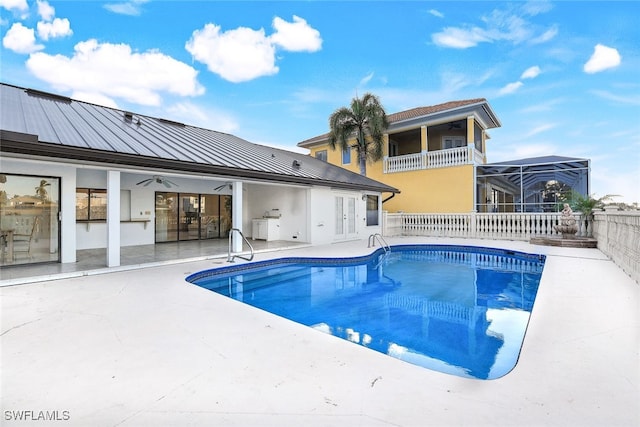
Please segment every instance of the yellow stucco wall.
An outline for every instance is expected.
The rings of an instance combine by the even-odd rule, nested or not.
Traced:
[[[392,212],[402,211],[410,213],[464,213],[473,211],[473,196],[474,186],[473,165],[466,165],[443,168],[386,174],[383,173],[382,160],[373,164],[367,164],[367,176],[373,179],[399,189],[401,192],[383,205],[383,209]],[[310,148],[310,155],[315,157],[315,151],[327,149],[327,162],[346,168],[354,172],[359,173],[356,151],[352,152],[350,165],[342,165],[342,157],[339,150],[331,150],[327,145]]]

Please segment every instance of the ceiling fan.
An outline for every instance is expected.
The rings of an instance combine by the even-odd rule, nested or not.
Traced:
[[[223,189],[228,186],[230,190],[232,187],[231,183],[227,182],[226,182],[214,188],[215,189],[213,190],[218,192],[222,190]]]
[[[229,191],[233,189],[233,186],[231,182],[225,182],[220,185],[214,188],[214,191],[219,192],[227,187],[228,187]],[[243,191],[247,191],[247,189],[244,185],[243,187]]]
[[[143,180],[137,183],[136,185],[138,185],[145,184],[142,186],[146,187],[150,185],[152,183],[163,184],[166,188],[170,188],[173,186],[178,186],[178,185],[162,176],[158,175],[154,175],[153,177]]]
[[[461,129],[461,124],[458,122],[452,122],[454,123],[450,123],[449,126],[448,130],[457,129]]]

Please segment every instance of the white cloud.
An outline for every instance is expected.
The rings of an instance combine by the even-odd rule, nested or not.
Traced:
[[[527,139],[525,138],[530,138],[541,133],[548,131],[557,127],[557,125],[552,123],[547,123],[545,124],[539,125],[534,128],[529,130],[526,134],[522,135],[522,138]]]
[[[10,11],[25,12],[29,9],[28,5],[27,0],[0,0],[0,6]]]
[[[133,0],[128,2],[112,3],[104,4],[104,8],[114,13],[132,16],[138,16],[143,12],[141,7],[143,4],[148,2],[148,0]]]
[[[517,144],[510,144],[510,148],[496,147],[491,152],[491,162],[501,162],[519,159],[532,158],[553,155],[557,153],[557,148],[553,145],[545,143],[532,143],[526,144],[521,143]]]
[[[43,20],[47,22],[51,21],[55,15],[55,9],[46,1],[37,1],[37,4],[38,14],[41,18]]]
[[[477,27],[466,29],[451,27],[447,27],[443,31],[432,34],[432,41],[438,46],[462,49],[464,49],[475,46],[481,42],[487,42],[491,41],[489,37],[487,37],[484,31]]]
[[[525,43],[541,43],[552,39],[557,33],[557,27],[553,26],[536,36],[540,29],[521,16],[531,16],[551,10],[547,5],[538,7],[534,2],[520,7],[516,12],[512,11],[493,10],[489,15],[482,17],[483,25],[462,25],[458,27],[448,27],[439,32],[432,34],[432,40],[437,46],[462,49],[473,47],[483,42],[507,41],[514,44]]]
[[[532,39],[530,41],[531,44],[541,44],[551,40],[557,35],[559,31],[557,26],[554,25],[554,26],[549,29],[543,33],[539,36]]]
[[[444,18],[444,14],[439,11],[435,9],[432,9],[428,11],[428,13],[436,17],[440,18]]]
[[[291,23],[276,16],[273,20],[272,25],[276,32],[270,36],[271,41],[277,45],[288,51],[299,52],[303,51],[310,52],[314,52],[320,50],[322,45],[322,40],[319,31],[308,25],[306,20],[294,15]]]
[[[533,66],[524,71],[520,78],[523,79],[531,79],[537,77],[541,72],[541,68],[537,66]]]
[[[70,21],[66,18],[62,19],[56,18],[51,22],[44,22],[42,21],[38,22],[37,27],[38,34],[40,38],[46,41],[51,38],[55,38],[60,37],[69,36],[73,34],[73,32],[70,27]]]
[[[523,5],[522,9],[524,13],[531,16],[535,16],[539,14],[549,12],[553,7],[552,2],[545,0],[537,0],[533,1],[528,1]]]
[[[361,79],[358,86],[362,87],[363,86],[364,86],[373,78],[374,74],[374,72],[371,72],[369,73]]]
[[[603,71],[607,69],[617,67],[621,62],[621,56],[615,48],[608,47],[601,44],[597,44],[592,55],[583,68],[584,72],[591,74]]]
[[[279,70],[275,63],[275,48],[266,36],[263,29],[258,30],[242,27],[225,32],[220,32],[220,27],[214,24],[206,24],[203,29],[194,31],[190,40],[186,43],[185,48],[198,61],[206,64],[210,71],[220,75],[224,79],[236,83],[251,80],[263,76],[276,74]]]
[[[276,31],[270,36],[266,36],[264,29],[254,30],[250,28],[240,27],[227,31],[221,31],[221,27],[212,23],[207,24],[200,30],[195,30],[185,45],[185,49],[192,54],[194,59],[205,64],[210,71],[219,75],[226,80],[236,83],[252,80],[259,77],[276,74],[279,70],[275,63],[276,59],[276,46],[289,51],[304,51],[311,52],[320,50],[322,43],[319,32],[308,25],[304,19],[294,16],[291,23],[285,21],[278,17],[273,19],[273,26]]]
[[[34,29],[26,27],[20,23],[14,23],[5,35],[2,41],[4,47],[17,53],[26,54],[32,53],[42,49],[45,47],[40,44],[36,44],[35,33]]]
[[[236,132],[240,127],[237,119],[230,114],[226,112],[215,109],[205,107],[201,107],[191,102],[180,102],[163,109],[166,113],[159,113],[160,116],[165,116],[168,112],[169,116],[168,118],[180,122],[187,123],[193,126],[199,126],[208,129],[214,129],[219,132],[232,133]]]
[[[118,105],[114,99],[101,93],[80,91],[74,91],[72,97],[77,100],[95,104],[111,108],[119,109]]]
[[[617,103],[633,105],[640,106],[640,97],[636,94],[631,93],[627,93],[624,95],[620,95],[614,94],[610,92],[601,90],[593,90],[589,92],[600,97]]]
[[[130,102],[143,105],[161,105],[161,91],[181,96],[195,96],[204,93],[204,88],[197,82],[197,71],[189,66],[157,51],[149,51],[142,53],[133,52],[129,46],[124,44],[101,44],[93,39],[76,44],[74,56],[52,55],[41,52],[33,53],[26,62],[27,69],[37,77],[53,85],[57,90],[68,91],[83,95],[83,99],[93,95],[96,99],[113,98],[121,98]]]
[[[505,86],[498,91],[499,95],[503,95],[510,94],[516,92],[522,85],[523,87],[523,83],[519,81],[511,83],[510,83]]]

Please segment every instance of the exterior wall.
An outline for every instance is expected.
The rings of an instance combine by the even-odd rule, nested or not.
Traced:
[[[362,193],[354,191],[350,192],[346,191],[333,190],[325,187],[316,187],[311,189],[308,194],[309,218],[308,226],[310,238],[310,243],[315,245],[332,243],[346,240],[361,239],[366,239],[370,234],[381,233],[382,229],[382,219],[380,215],[379,219],[379,225],[375,226],[366,226],[366,203],[362,199]],[[356,228],[356,233],[352,236],[346,237],[342,239],[335,237],[336,224],[335,197],[354,197],[356,201],[356,216],[355,220]]]
[[[295,188],[287,187],[252,184],[246,186],[247,190],[243,196],[245,200],[244,205],[243,232],[246,237],[252,237],[252,219],[261,218],[267,213],[277,210],[281,216],[279,222],[280,240],[291,241],[310,242],[307,217],[307,188]]]
[[[472,212],[473,208],[473,165],[467,165],[436,169],[431,169],[391,174],[383,174],[377,167],[380,163],[376,163],[376,171],[373,167],[367,168],[368,176],[392,186],[400,189],[402,192],[384,204],[384,209],[390,212],[402,211],[407,212],[460,213]]]
[[[596,212],[594,216],[593,235],[598,241],[598,248],[615,262],[619,266],[632,278],[640,284],[640,212],[636,211],[605,211],[603,212]]]
[[[122,173],[121,178],[121,221],[136,220],[145,220],[149,222],[121,222],[120,237],[120,246],[130,246],[148,244],[154,244],[155,240],[154,230],[155,188],[138,186],[135,184],[147,176]],[[107,222],[77,222],[76,227],[77,250],[103,248],[107,247]],[[77,188],[107,189],[107,171],[103,170],[79,168],[77,172]],[[73,192],[75,198],[75,188]]]
[[[346,165],[342,163],[342,153],[339,149],[333,150],[330,148],[328,144],[320,145],[319,146],[310,148],[310,156],[314,158],[317,151],[327,150],[327,162],[342,167],[355,173],[360,173],[359,165],[358,161],[357,152],[352,149],[351,156],[351,162]],[[369,169],[370,165],[367,165],[367,176],[371,177],[369,174]],[[381,163],[380,166],[381,169]]]
[[[367,173],[368,177],[399,189],[402,191],[384,204],[383,208],[390,212],[404,211],[409,212],[458,213],[471,212],[474,208],[474,165],[465,165],[434,169],[429,169],[387,174],[383,173],[382,160],[373,164],[367,164]],[[315,157],[315,152],[321,150],[327,150],[327,161],[346,168],[357,173],[359,172],[355,150],[352,154],[352,164],[343,166],[340,150],[330,150],[328,145],[320,146],[310,148],[310,155]]]

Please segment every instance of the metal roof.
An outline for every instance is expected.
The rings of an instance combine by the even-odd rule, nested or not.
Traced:
[[[483,165],[487,167],[496,166],[523,166],[546,165],[556,163],[575,163],[588,162],[588,159],[580,158],[567,157],[561,156],[551,155],[549,156],[545,156],[530,158],[520,159],[490,163]]]
[[[208,174],[265,181],[327,186],[338,188],[398,193],[395,188],[303,154],[255,144],[230,134],[84,102],[49,93],[23,88],[2,83],[0,87],[0,104],[1,152],[114,164]]]

